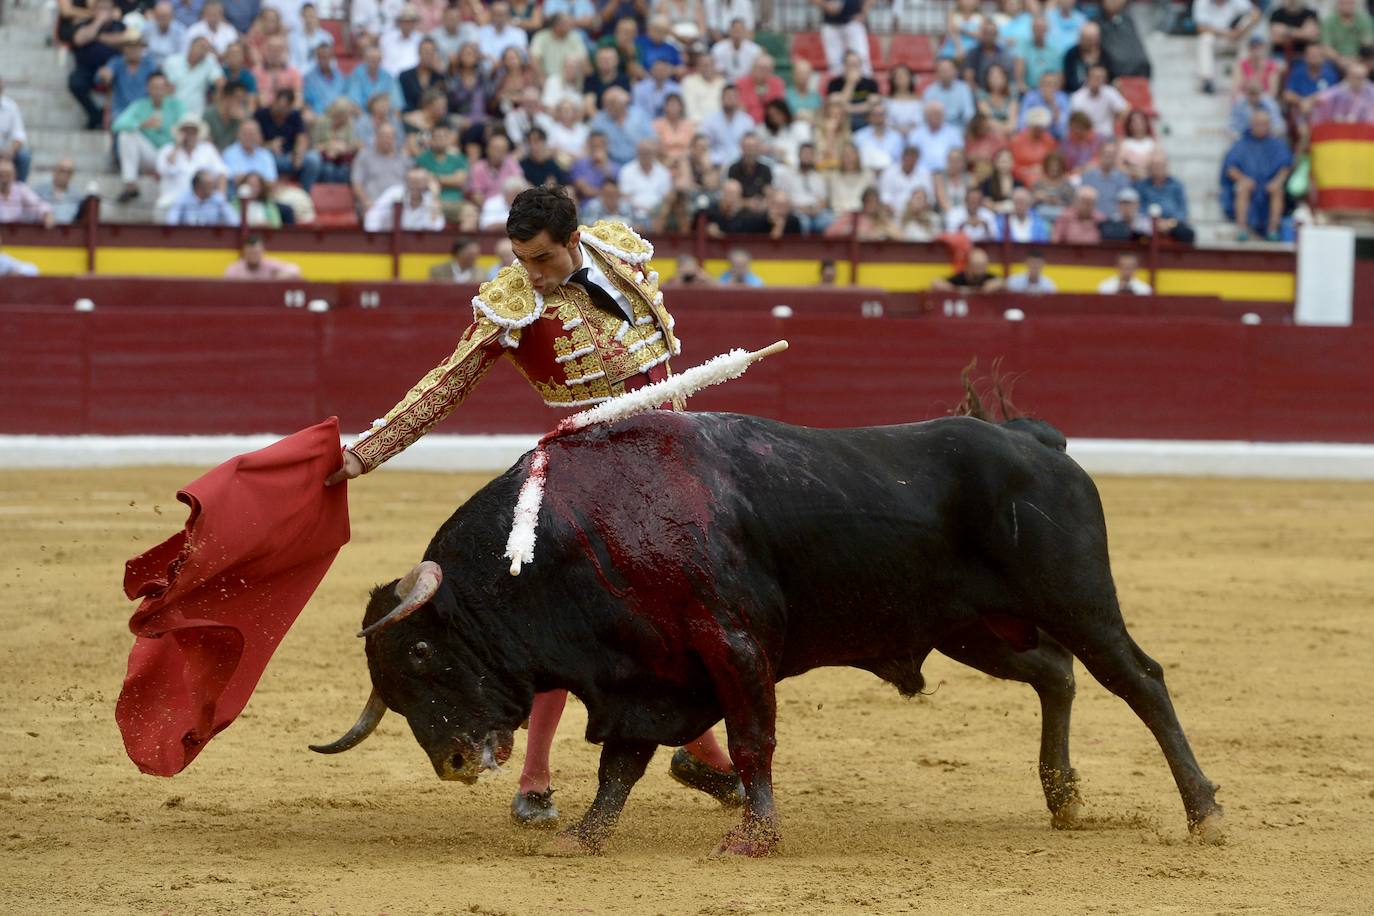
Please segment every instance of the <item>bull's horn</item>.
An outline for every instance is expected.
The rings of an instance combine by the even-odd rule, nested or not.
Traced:
[[[442,570],[437,563],[428,560],[421,562],[395,585],[395,594],[401,599],[401,603],[379,620],[359,631],[358,637],[367,637],[407,617],[432,599],[442,581],[443,575]]]
[[[379,724],[387,710],[386,705],[375,688],[373,688],[366,705],[358,720],[346,734],[330,744],[309,746],[312,751],[324,754],[334,754],[349,750],[356,746],[369,736]]]

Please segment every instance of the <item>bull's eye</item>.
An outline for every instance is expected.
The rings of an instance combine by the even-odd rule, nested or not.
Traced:
[[[419,641],[411,647],[409,654],[411,665],[417,670],[422,670],[432,655],[432,650],[428,643],[424,641]]]

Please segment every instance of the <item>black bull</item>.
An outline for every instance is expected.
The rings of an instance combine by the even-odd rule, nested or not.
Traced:
[[[553,440],[534,562],[513,578],[502,555],[529,456],[476,494],[441,527],[410,577],[374,590],[364,621],[373,695],[357,726],[324,752],[348,749],[368,735],[388,707],[404,715],[441,777],[469,780],[509,754],[512,732],[528,715],[535,692],[566,687],[586,704],[588,740],[602,745],[598,792],[587,814],[560,841],[564,846],[597,851],[604,843],[657,746],[686,743],[724,717],[730,755],[747,791],[744,821],[723,840],[721,852],[766,854],[778,839],[771,780],[776,681],[825,665],[867,669],[909,696],[922,689],[922,661],[934,649],[989,674],[1032,684],[1043,706],[1040,778],[1056,826],[1070,824],[1080,801],[1068,751],[1074,657],[1136,712],[1159,742],[1180,790],[1190,828],[1206,836],[1219,836],[1222,812],[1176,718],[1161,667],[1139,648],[1125,629],[1111,576],[1103,511],[1092,479],[1063,451],[1063,437],[1048,424],[1020,419],[997,425],[963,416],[882,428],[812,430],[741,415],[657,411]]]

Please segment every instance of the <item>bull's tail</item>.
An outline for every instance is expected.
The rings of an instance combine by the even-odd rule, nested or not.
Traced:
[[[992,362],[990,374],[986,377],[974,378],[977,360],[973,359],[961,372],[961,381],[965,395],[951,413],[956,416],[966,416],[1028,434],[1045,446],[1062,452],[1066,450],[1066,439],[1062,432],[1047,422],[1028,416],[1016,407],[1011,398],[1011,392],[1020,375],[1001,373],[1002,360],[1000,356]]]

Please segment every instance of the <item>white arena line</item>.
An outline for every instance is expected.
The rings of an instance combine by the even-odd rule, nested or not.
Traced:
[[[1103,474],[1318,479],[1374,480],[1374,445],[1334,443],[1260,443],[1229,441],[1071,439],[1068,452],[1088,471]],[[64,436],[0,435],[0,470],[16,468],[82,468],[169,465],[210,467],[238,454],[264,447],[280,436],[265,434],[246,436]],[[382,467],[415,470],[496,472],[504,470],[537,442],[537,434],[521,435],[430,435]]]

